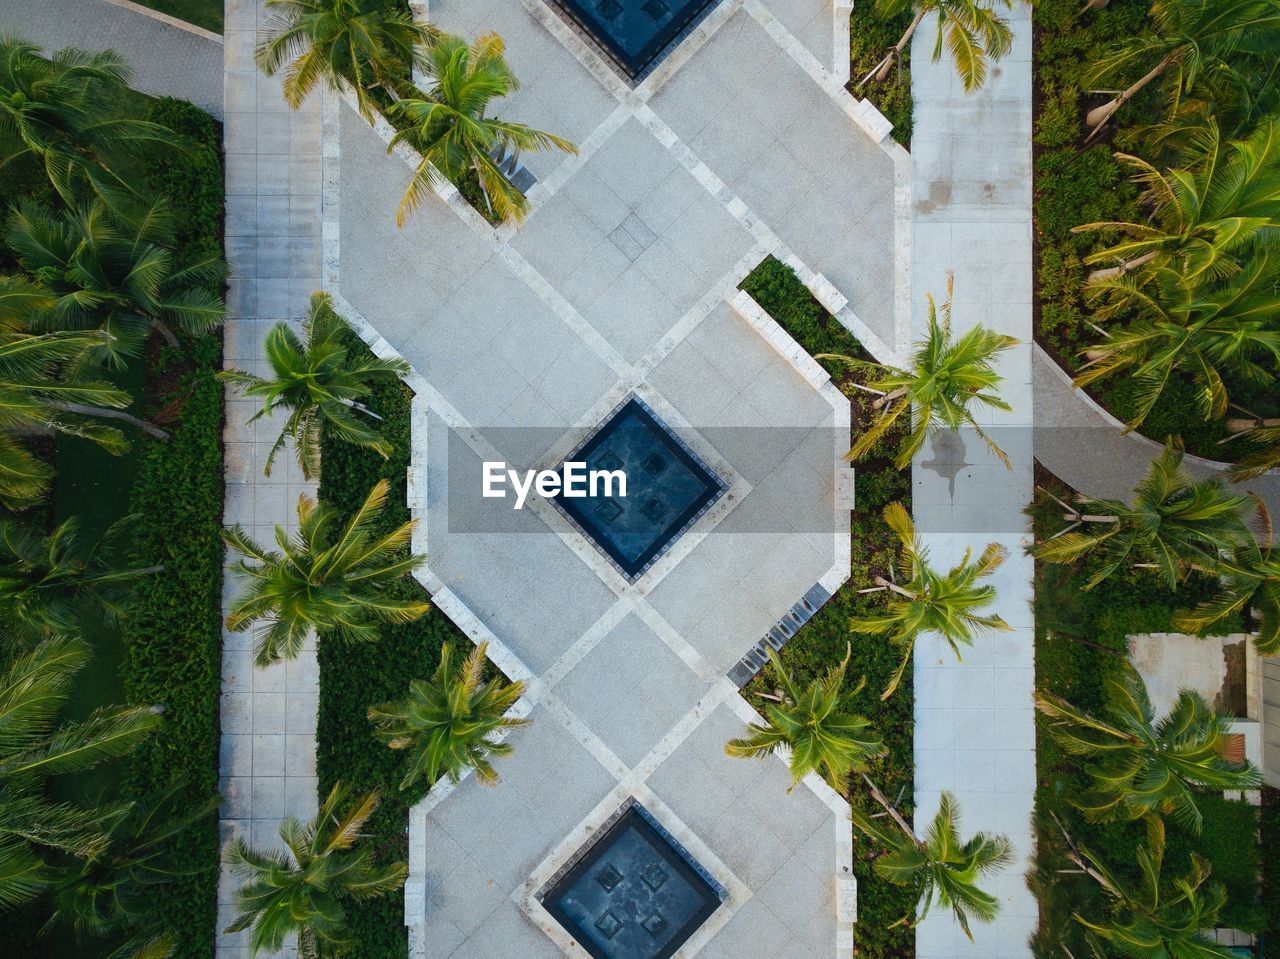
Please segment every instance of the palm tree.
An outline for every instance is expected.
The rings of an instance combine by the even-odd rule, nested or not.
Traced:
[[[67,48],[46,59],[38,46],[20,38],[0,37],[0,134],[14,143],[0,164],[0,169],[25,158],[34,158],[63,202],[76,203],[78,185],[86,182],[101,195],[112,196],[136,192],[111,167],[121,154],[138,145],[168,143],[169,131],[157,124],[118,116],[113,103],[126,93],[131,74],[123,58],[111,51],[88,53]]]
[[[1017,339],[977,326],[953,342],[951,331],[951,315],[954,274],[948,276],[947,297],[941,307],[942,321],[932,295],[928,296],[928,338],[917,345],[911,369],[901,369],[834,354],[821,354],[818,359],[830,359],[873,370],[877,375],[865,387],[880,394],[873,407],[880,412],[878,421],[855,441],[848,458],[857,460],[868,454],[904,412],[916,411],[914,426],[898,453],[895,465],[900,469],[907,467],[930,433],[941,428],[957,429],[965,425],[973,427],[1008,467],[1008,456],[980,429],[969,408],[974,401],[1005,412],[1012,408],[993,392],[1002,379],[992,363],[999,353],[1017,344]]]
[[[1227,762],[1221,751],[1232,722],[1212,709],[1197,692],[1183,688],[1168,715],[1158,722],[1141,676],[1126,662],[1117,673],[1104,682],[1104,715],[1096,716],[1079,709],[1060,697],[1044,691],[1036,694],[1036,707],[1048,718],[1047,729],[1068,753],[1088,759],[1087,771],[1094,780],[1094,790],[1076,802],[1089,820],[1103,822],[1169,814],[1198,833],[1203,820],[1195,801],[1195,789],[1234,790],[1257,788],[1261,778],[1252,764]]]
[[[1220,593],[1193,610],[1176,613],[1173,620],[1176,627],[1190,632],[1199,633],[1247,608],[1258,621],[1254,642],[1261,655],[1272,655],[1280,651],[1280,551],[1275,548],[1270,515],[1260,502],[1258,508],[1262,536],[1249,535],[1227,558],[1220,558],[1213,568],[1220,581]]]
[[[403,624],[420,618],[429,608],[428,602],[391,596],[390,588],[425,562],[425,557],[405,553],[416,522],[409,521],[386,533],[376,532],[389,489],[388,481],[380,480],[348,522],[334,535],[339,518],[334,508],[302,495],[298,505],[298,529],[292,539],[281,525],[274,531],[279,553],[257,545],[239,525],[223,533],[228,546],[256,563],[240,560],[233,568],[251,580],[247,591],[235,601],[225,623],[232,632],[244,631],[256,622],[265,624],[256,644],[256,664],[261,666],[296,657],[311,630],[349,642],[376,640],[379,623]]]
[[[47,933],[60,926],[70,926],[78,942],[113,937],[118,943],[110,959],[161,957],[170,955],[175,944],[171,933],[154,928],[154,897],[166,893],[165,887],[180,878],[201,872],[205,867],[191,865],[178,851],[178,843],[190,827],[209,820],[217,812],[219,797],[215,794],[202,803],[186,804],[182,797],[182,784],[174,783],[152,798],[121,806],[104,826],[104,849],[91,858],[73,862],[56,881],[51,898],[51,914],[42,931]]]
[[[1004,561],[1008,552],[997,543],[988,544],[976,562],[971,562],[971,552],[967,549],[961,562],[945,573],[935,571],[929,563],[927,551],[918,538],[911,518],[898,502],[884,507],[884,519],[901,544],[899,559],[889,578],[874,576],[876,586],[861,592],[887,590],[890,598],[883,613],[853,618],[849,625],[853,631],[888,636],[903,648],[903,658],[881,697],[886,700],[897,687],[911,658],[915,642],[923,632],[937,632],[947,641],[957,658],[961,659],[960,644],[972,644],[975,633],[983,631],[1005,631],[1011,628],[999,615],[978,613],[995,600],[995,588],[989,584],[979,585],[978,581],[991,575]]]
[[[268,77],[285,68],[283,94],[290,107],[296,110],[321,81],[334,91],[347,87],[355,94],[361,114],[370,121],[378,107],[369,94],[380,86],[392,100],[407,83],[411,68],[423,62],[419,48],[430,44],[439,33],[426,22],[414,20],[405,9],[377,0],[266,0],[266,8],[275,14],[267,25],[268,33],[255,48],[255,61]]]
[[[1136,306],[1140,315],[1121,329],[1106,332],[1104,339],[1086,352],[1088,360],[1072,383],[1079,388],[1121,371],[1127,374],[1135,386],[1136,411],[1128,425],[1138,427],[1156,406],[1176,371],[1188,376],[1197,388],[1197,410],[1205,419],[1223,417],[1230,402],[1225,381],[1228,374],[1238,381],[1264,385],[1275,380],[1274,368],[1280,364],[1280,333],[1272,319],[1280,308],[1280,271],[1272,254],[1262,252],[1255,254],[1242,271],[1221,284],[1206,285],[1189,279],[1173,267],[1159,267],[1145,271],[1141,287],[1133,276],[1121,276],[1094,283],[1099,293]]]
[[[1247,418],[1229,418],[1225,425],[1229,435],[1225,441],[1244,437],[1252,449],[1229,468],[1228,475],[1232,482],[1255,479],[1274,469],[1280,469],[1280,418],[1259,416],[1250,413]]]
[[[44,641],[27,652],[16,652],[0,676],[0,797],[0,907],[9,907],[33,898],[55,878],[49,857],[62,854],[88,860],[103,853],[110,841],[104,827],[120,813],[120,806],[83,807],[50,801],[45,790],[46,777],[88,769],[105,760],[127,754],[161,722],[157,710],[141,707],[102,707],[83,722],[57,724],[57,715],[69,697],[73,677],[90,659],[89,646],[79,639],[57,638]]]
[[[502,220],[520,220],[528,210],[526,198],[508,177],[499,159],[523,152],[555,148],[574,154],[577,148],[567,140],[520,123],[484,115],[491,100],[511,94],[519,85],[503,57],[504,43],[497,33],[479,36],[470,46],[461,37],[445,36],[430,45],[425,70],[429,82],[424,93],[397,101],[388,112],[398,127],[388,151],[405,142],[422,157],[399,205],[397,220],[398,225],[447,179],[458,185],[469,175],[474,175],[492,211]]]
[[[128,448],[126,437],[117,429],[101,424],[102,419],[122,420],[167,440],[169,434],[121,410],[131,402],[129,395],[107,382],[86,378],[82,359],[88,351],[104,346],[106,334],[99,331],[61,331],[36,335],[0,330],[0,501],[12,509],[23,509],[39,499],[53,472],[20,444],[19,437],[53,432],[87,439],[116,455]]]
[[[1172,108],[1201,82],[1212,89],[1228,89],[1247,97],[1249,89],[1238,68],[1251,60],[1263,65],[1273,62],[1280,48],[1280,9],[1270,0],[1151,0],[1150,29],[1122,39],[1094,63],[1084,76],[1085,84],[1096,85],[1114,77],[1131,75],[1146,66],[1147,72],[1108,101],[1089,111],[1085,121],[1096,133],[1104,123],[1148,84],[1163,76]]]
[[[480,643],[461,663],[455,662],[451,645],[442,646],[440,663],[431,681],[415,680],[410,683],[408,699],[369,707],[368,718],[377,725],[377,734],[393,749],[410,749],[408,769],[399,788],[404,789],[423,776],[430,784],[445,776],[456,784],[467,767],[474,768],[479,781],[489,786],[499,781],[490,759],[511,756],[512,746],[493,737],[529,724],[529,720],[506,715],[524,692],[525,684],[519,681],[503,685],[500,680],[484,681],[483,676],[487,643]]]
[[[1136,485],[1132,505],[1118,500],[1082,497],[1078,508],[1067,507],[1063,517],[1073,524],[1058,535],[1033,547],[1035,557],[1052,563],[1069,563],[1096,552],[1104,558],[1104,563],[1083,587],[1088,591],[1119,570],[1130,565],[1155,570],[1171,590],[1189,569],[1213,569],[1219,552],[1244,541],[1248,532],[1244,517],[1249,498],[1229,493],[1216,476],[1193,483],[1182,466],[1184,452],[1180,442],[1170,439],[1161,455],[1152,461],[1146,477]],[[1077,529],[1083,524],[1089,531]]]
[[[64,634],[75,629],[88,608],[110,622],[124,612],[125,584],[138,577],[162,571],[162,566],[122,569],[113,562],[110,550],[132,517],[114,524],[97,544],[86,544],[79,534],[78,518],[70,517],[46,536],[10,520],[0,520],[0,619],[14,635],[41,637]]]
[[[263,407],[252,416],[249,423],[282,409],[290,412],[269,455],[265,472],[269,476],[276,455],[291,438],[304,475],[308,480],[318,475],[322,427],[353,445],[373,450],[385,458],[393,447],[355,413],[380,418],[356,399],[368,394],[373,386],[408,374],[410,366],[401,359],[380,359],[365,350],[355,354],[347,346],[348,327],[333,307],[329,293],[314,292],[300,338],[286,322],[276,323],[268,332],[264,348],[274,376],[269,379],[238,370],[223,371],[218,377],[242,387],[246,396],[263,399]]]
[[[851,653],[851,645],[841,662],[803,689],[792,679],[774,650],[768,649],[769,659],[781,685],[779,701],[765,705],[765,723],[750,723],[746,737],[731,739],[724,748],[728,755],[741,758],[761,758],[782,751],[788,752],[793,787],[810,773],[817,773],[842,796],[848,793],[847,777],[851,772],[865,769],[869,760],[887,752],[882,739],[872,730],[869,720],[854,711],[854,700],[865,684],[865,677],[851,689],[845,687],[845,676]]]
[[[874,867],[876,874],[899,886],[919,885],[920,893],[912,913],[894,924],[914,925],[922,921],[929,912],[935,897],[942,906],[950,908],[967,937],[973,942],[969,924],[969,915],[981,922],[993,922],[998,911],[999,899],[977,886],[979,879],[992,874],[1010,863],[1013,857],[1011,844],[1006,837],[977,832],[967,841],[961,841],[958,826],[959,811],[954,795],[945,791],[940,795],[939,808],[921,840],[875,785],[867,779],[872,795],[885,809],[893,826],[870,816],[855,806],[851,810],[852,824],[885,850],[876,857]]]
[[[139,357],[148,330],[156,329],[174,346],[179,345],[169,326],[177,326],[192,335],[207,333],[225,321],[225,306],[212,288],[226,275],[225,265],[214,253],[181,268],[174,260],[175,223],[164,202],[124,213],[98,200],[57,217],[39,206],[27,205],[11,213],[5,237],[25,269],[45,282],[54,302],[43,325],[53,329],[103,329],[109,338],[97,352],[112,365],[123,366],[127,357]]]
[[[1209,863],[1197,853],[1191,853],[1189,875],[1169,881],[1162,878],[1165,847],[1165,827],[1158,817],[1147,818],[1148,841],[1137,849],[1137,883],[1130,883],[1087,848],[1077,844],[1063,831],[1068,843],[1068,859],[1087,876],[1099,884],[1111,903],[1107,915],[1091,921],[1076,913],[1075,918],[1091,935],[1111,944],[1121,955],[1173,959],[1230,959],[1232,953],[1214,943],[1203,932],[1214,928],[1228,897],[1224,885],[1216,882],[1206,885],[1210,872]],[[1092,943],[1097,956],[1105,954],[1099,942]]]
[[[1117,265],[1090,274],[1090,281],[1122,276],[1149,263],[1175,266],[1190,285],[1202,279],[1222,279],[1241,270],[1242,258],[1280,238],[1280,125],[1275,118],[1265,118],[1248,139],[1223,143],[1216,120],[1210,117],[1191,139],[1179,165],[1164,172],[1143,159],[1119,152],[1115,158],[1136,170],[1133,181],[1144,189],[1139,199],[1150,213],[1146,222],[1104,221],[1079,225],[1072,232],[1097,232],[1110,235],[1120,234],[1123,239],[1085,257],[1087,264],[1113,263]],[[1127,297],[1111,306],[1111,312],[1130,303]]]
[[[349,788],[336,783],[309,824],[303,825],[296,817],[288,816],[278,830],[285,849],[267,851],[251,848],[241,836],[233,839],[227,848],[226,859],[244,880],[236,896],[241,915],[224,931],[232,933],[250,929],[252,953],[281,951],[287,938],[296,934],[299,957],[314,957],[323,952],[338,951],[353,940],[347,924],[346,904],[380,897],[401,887],[408,872],[404,863],[374,864],[370,848],[356,848],[362,836],[361,829],[379,804],[376,791],[348,803]]]
[[[1011,49],[1012,33],[1006,20],[991,7],[978,0],[875,0],[875,15],[882,19],[893,19],[909,9],[914,9],[914,17],[902,36],[875,68],[860,82],[859,88],[871,80],[883,82],[899,59],[925,16],[936,12],[938,19],[938,30],[932,54],[933,63],[941,59],[944,41],[967,93],[976,90],[986,81],[989,63],[997,61]],[[1012,9],[1014,0],[996,0],[1007,9]]]

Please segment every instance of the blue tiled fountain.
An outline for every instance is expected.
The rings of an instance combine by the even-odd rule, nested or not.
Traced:
[[[695,25],[716,0],[553,0],[579,26],[592,36],[626,74],[633,79],[642,78],[673,45]]]
[[[727,894],[640,804],[631,799],[538,895],[544,906],[590,955],[599,959],[668,959],[713,914]]]
[[[627,476],[627,496],[605,496],[602,483],[595,497],[557,497],[556,504],[630,581],[643,574],[723,493],[727,485],[640,399],[633,396],[619,406],[566,461],[585,462],[587,470],[622,470]]]

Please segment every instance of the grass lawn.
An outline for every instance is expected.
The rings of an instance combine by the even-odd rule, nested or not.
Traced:
[[[136,0],[140,5],[177,18],[220,34],[223,32],[224,0]]]

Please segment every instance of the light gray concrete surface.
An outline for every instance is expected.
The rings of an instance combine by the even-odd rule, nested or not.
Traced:
[[[189,100],[221,120],[223,113],[223,46],[219,42],[169,24],[140,12],[101,0],[0,0],[0,32],[19,35],[41,45],[47,54],[68,47],[92,50],[113,49],[126,59],[134,73],[131,85],[142,92],[157,96],[165,95]]]
[[[410,172],[402,157],[386,155],[386,130],[372,129],[344,104],[326,123],[326,282],[366,335],[411,361],[416,395],[412,496],[429,565],[422,578],[438,602],[512,676],[530,683],[522,706],[536,723],[510,737],[516,751],[496,788],[438,785],[411,818],[406,914],[414,956],[554,955],[573,947],[532,894],[628,796],[642,801],[731,892],[699,934],[699,955],[827,956],[851,951],[850,911],[836,912],[837,890],[851,889],[848,807],[817,780],[787,794],[785,765],[728,760],[722,746],[754,715],[724,674],[816,581],[837,585],[848,573],[848,513],[835,508],[834,474],[848,445],[847,403],[826,380],[816,384],[788,356],[788,340],[767,335],[732,304],[738,281],[771,251],[818,275],[751,205],[777,199],[763,186],[748,199],[737,188],[749,172],[723,144],[715,164],[670,125],[661,87],[626,94],[565,36],[540,2],[460,4],[432,3],[432,20],[450,31],[502,31],[523,85],[510,114],[575,136],[582,155],[532,158],[539,179],[527,222],[494,230],[451,202],[429,201],[397,230],[393,214]],[[554,465],[624,397],[642,396],[730,485],[729,493],[646,574],[629,584],[550,507],[514,513],[507,502],[475,498],[481,459],[503,459],[520,467]],[[670,83],[689,73],[711,85],[744,38],[774,58],[787,83],[770,107],[778,124],[788,122],[786,100],[847,150],[867,148],[891,172],[892,164],[822,86],[790,60],[803,44],[763,29],[769,11],[732,2],[680,58]],[[849,203],[893,211],[893,172],[837,185]],[[896,236],[891,222],[886,236],[866,240],[887,266],[875,275],[892,287]],[[800,200],[818,185],[818,171],[804,169],[798,185],[776,182]],[[806,24],[826,6],[814,0]]]
[[[995,541],[1008,549],[1008,559],[992,580],[998,594],[994,608],[1014,629],[978,638],[960,663],[940,637],[924,637],[915,651],[915,790],[917,823],[927,822],[936,812],[940,792],[950,790],[959,800],[962,834],[984,830],[1008,835],[1014,847],[1015,864],[985,884],[1000,900],[1000,913],[992,925],[974,924],[971,944],[947,909],[936,906],[916,932],[917,955],[923,959],[1028,957],[1028,938],[1037,925],[1038,906],[1024,883],[1032,847],[1030,819],[1035,789],[1034,654],[1031,604],[1033,565],[1025,550],[1031,536],[1023,510],[1032,494],[1031,77],[1030,11],[1021,5],[1010,16],[1015,41],[980,92],[966,95],[945,51],[939,63],[929,61],[937,22],[927,17],[913,43],[912,76],[915,111],[912,146],[914,235],[912,280],[917,336],[924,334],[926,292],[945,297],[947,272],[955,271],[954,325],[958,332],[980,323],[1022,341],[1001,358],[1001,396],[1013,406],[1012,412],[978,416],[1008,454],[1013,468],[1009,472],[971,431],[937,434],[913,463],[913,514],[932,561],[944,569]]]
[[[262,0],[229,0],[226,10],[226,43],[224,148],[226,152],[226,245],[230,271],[224,364],[264,374],[268,371],[261,347],[267,329],[278,320],[297,321],[305,314],[310,293],[320,288],[321,177],[320,104],[315,99],[292,113],[282,98],[280,82],[260,75],[250,59],[262,16]],[[279,822],[286,814],[308,819],[316,808],[315,737],[318,671],[314,642],[289,662],[262,669],[253,668],[252,634],[224,632],[220,787],[224,798],[220,822],[224,840],[240,834],[262,849],[276,845]],[[269,479],[263,473],[266,457],[280,429],[280,417],[247,424],[257,405],[229,390],[224,434],[227,478],[224,522],[242,525],[259,543],[272,544],[276,525],[294,529],[299,495],[315,495],[316,485],[305,481],[291,449],[280,452]],[[225,866],[219,888],[217,956],[221,959],[248,959],[248,933],[221,934],[234,917],[235,880]],[[233,576],[227,574],[224,606],[239,588]]]

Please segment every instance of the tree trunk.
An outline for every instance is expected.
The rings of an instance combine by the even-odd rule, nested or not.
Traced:
[[[916,595],[909,592],[883,577],[876,574],[873,580],[879,586],[895,593],[909,599],[914,600],[918,598]]]
[[[1105,8],[1108,4],[1110,0],[1089,0],[1081,10],[1080,13],[1082,15],[1090,10],[1100,9]]]
[[[1063,515],[1063,519],[1070,522],[1118,523],[1120,517],[1096,514],[1069,513]]]
[[[908,391],[907,387],[899,387],[891,392],[883,395],[872,403],[872,408],[876,410],[881,409],[889,403],[905,395]]]
[[[1110,101],[1094,108],[1086,116],[1086,124],[1094,129],[1089,138],[1097,133],[1101,126],[1138,92],[1155,79],[1177,59],[1179,51],[1174,51],[1161,60],[1154,68]]]
[[[888,801],[872,780],[865,773],[861,776],[868,786],[872,796],[888,813],[903,832],[915,842],[918,847],[922,845],[911,827],[896,809]]]
[[[363,404],[350,399],[340,399],[339,402],[343,405],[363,413],[382,422],[383,418]]]
[[[77,414],[124,421],[157,438],[167,442],[170,438],[170,434],[153,424],[122,411],[83,404],[67,402],[53,402],[49,404],[52,408]]]
[[[153,319],[151,324],[153,329],[161,335],[165,340],[168,345],[176,349],[180,349],[180,343],[171,329],[164,323],[158,319]]]
[[[1256,429],[1280,427],[1280,418],[1265,418],[1255,417],[1250,419],[1242,418],[1231,418],[1226,421],[1226,427],[1229,433],[1235,434],[1249,432]]]
[[[1129,272],[1149,262],[1158,256],[1158,251],[1153,251],[1114,267],[1091,271],[1086,278],[1086,285],[1117,277],[1123,276]]]
[[[858,84],[859,89],[872,79],[882,83],[887,77],[924,17],[924,11],[920,11],[916,15],[896,45],[890,49],[886,55]]]

